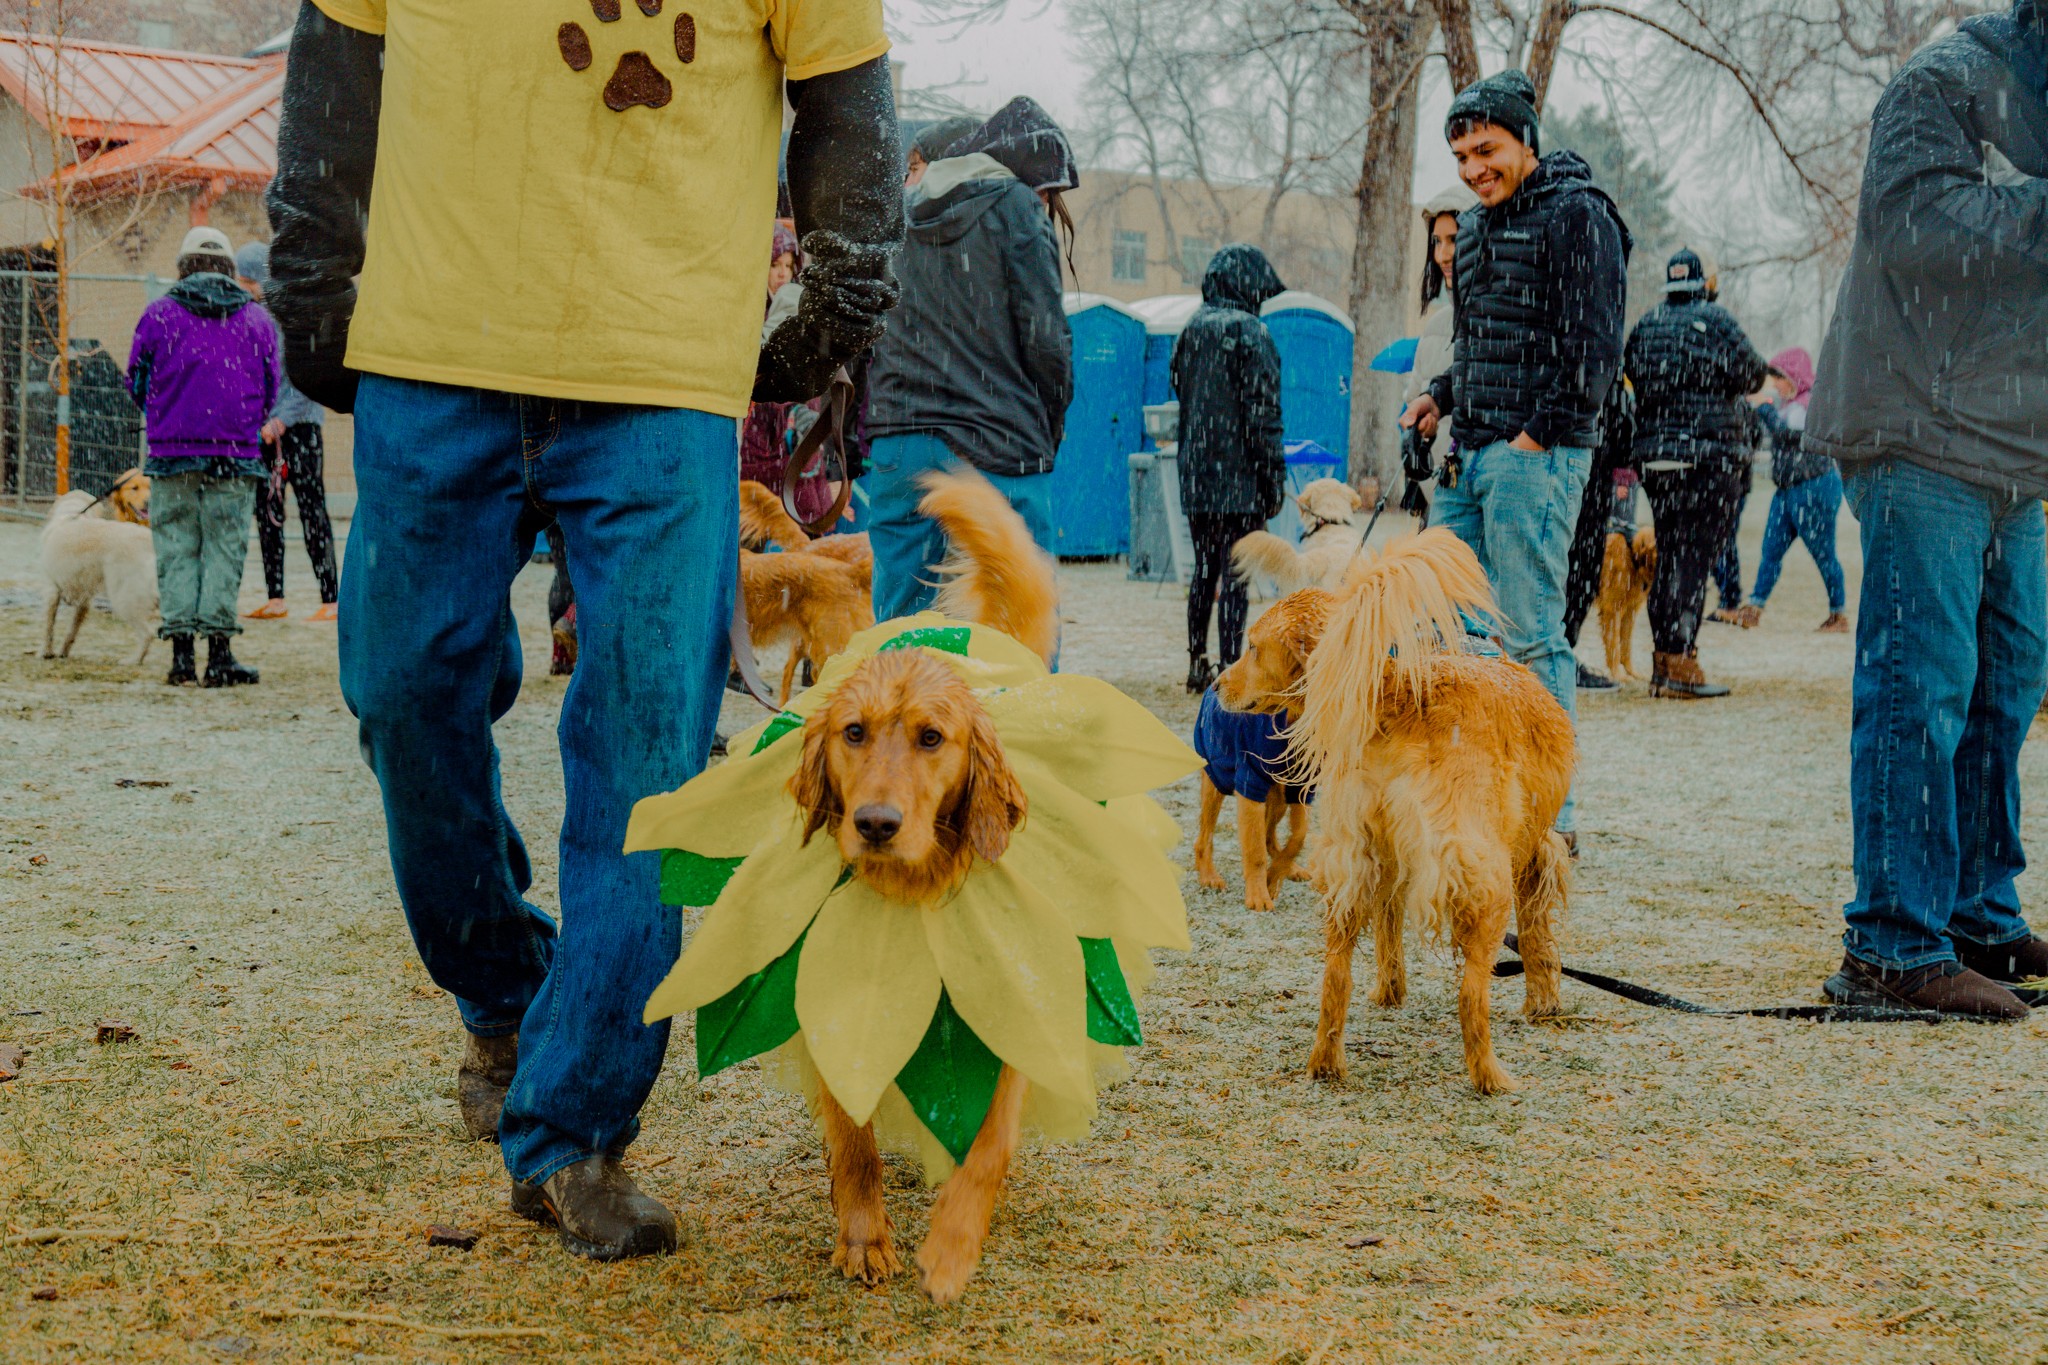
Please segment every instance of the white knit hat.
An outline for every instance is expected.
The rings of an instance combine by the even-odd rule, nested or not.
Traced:
[[[230,274],[234,273],[234,255],[228,237],[218,229],[208,226],[195,226],[188,231],[183,240],[179,252],[180,258],[193,255],[219,256],[225,260]]]

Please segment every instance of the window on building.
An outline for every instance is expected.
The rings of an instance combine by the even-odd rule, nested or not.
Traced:
[[[1114,233],[1112,248],[1112,278],[1117,281],[1142,283],[1146,276],[1148,237],[1144,231],[1119,230]]]
[[[1185,236],[1180,239],[1181,271],[1188,281],[1200,281],[1216,249],[1215,244],[1206,238]]]

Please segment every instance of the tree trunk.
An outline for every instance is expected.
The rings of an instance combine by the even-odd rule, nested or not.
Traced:
[[[1526,69],[1535,88],[1535,106],[1538,113],[1542,112],[1566,27],[1576,11],[1575,0],[1544,0],[1531,43]]]
[[[1404,333],[1411,280],[1407,253],[1411,232],[1413,174],[1417,146],[1420,81],[1417,68],[1436,30],[1435,13],[1423,5],[1410,14],[1394,13],[1370,39],[1372,117],[1368,124],[1359,183],[1350,311],[1356,329],[1351,400],[1349,473],[1355,486],[1376,475],[1382,489],[1392,489],[1399,470],[1397,423],[1402,377],[1372,371],[1368,364],[1377,351]]]
[[[1441,22],[1444,35],[1443,45],[1451,90],[1456,93],[1482,77],[1469,0],[1435,0],[1435,10]]]

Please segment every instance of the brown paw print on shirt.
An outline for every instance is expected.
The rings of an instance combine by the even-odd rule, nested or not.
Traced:
[[[671,101],[674,86],[644,50],[630,50],[620,56],[602,91],[605,106],[618,113],[635,106],[661,108]],[[571,21],[560,24],[556,41],[564,62],[579,73],[592,67],[594,57],[590,37],[581,24]],[[677,13],[672,25],[674,53],[679,61],[687,66],[696,56],[696,24],[690,12]],[[619,22],[623,16],[622,0],[589,0],[595,19],[604,24]],[[646,18],[658,18],[662,13],[665,0],[633,0],[638,9]]]

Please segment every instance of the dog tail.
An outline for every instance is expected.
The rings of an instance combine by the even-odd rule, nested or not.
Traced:
[[[1233,568],[1238,577],[1249,582],[1259,575],[1271,580],[1282,596],[1311,585],[1311,577],[1305,571],[1302,558],[1295,548],[1280,537],[1268,531],[1258,530],[1249,533],[1234,543],[1232,551]]]
[[[1447,528],[1433,528],[1395,542],[1377,556],[1362,559],[1347,576],[1321,640],[1307,662],[1304,711],[1292,731],[1292,780],[1314,782],[1334,756],[1352,751],[1381,730],[1381,707],[1390,697],[1419,703],[1426,697],[1430,668],[1436,657],[1462,650],[1467,616],[1498,620],[1500,614],[1484,572],[1472,550]]]
[[[758,549],[772,541],[786,550],[796,550],[810,544],[811,538],[786,511],[778,494],[757,480],[742,480],[739,486],[739,522],[741,543],[749,549]]]
[[[926,492],[918,510],[943,528],[950,544],[949,556],[935,568],[943,581],[934,606],[943,614],[1002,630],[1050,662],[1058,643],[1057,589],[1053,561],[1033,540],[1024,521],[999,491],[977,472],[962,470],[927,472],[920,481]]]

